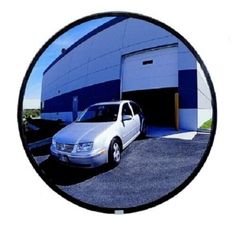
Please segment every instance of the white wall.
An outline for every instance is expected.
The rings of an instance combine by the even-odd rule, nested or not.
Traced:
[[[197,64],[196,59],[192,53],[189,50],[186,46],[182,41],[179,41],[178,44],[178,50],[179,56],[178,60],[179,70],[194,69],[198,68],[197,67]]]
[[[198,92],[198,128],[205,122],[210,119],[212,118],[212,114],[211,95],[210,90],[203,71],[201,68],[200,64],[198,62],[197,67],[197,74]]]
[[[197,128],[197,119],[198,113],[197,109],[179,109],[179,125],[180,129],[191,130],[195,131]]]
[[[212,113],[213,115],[212,109],[198,109],[198,127],[199,129],[201,125],[205,122],[210,119],[212,119]]]

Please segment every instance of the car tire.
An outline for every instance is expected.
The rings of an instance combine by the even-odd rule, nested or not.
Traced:
[[[109,160],[109,165],[113,166],[117,166],[120,162],[121,158],[121,150],[122,152],[121,144],[119,140],[120,139],[114,138],[113,138],[110,144],[109,149],[109,155],[108,153],[109,157],[108,156]]]

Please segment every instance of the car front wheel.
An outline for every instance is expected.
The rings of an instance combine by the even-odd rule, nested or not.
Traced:
[[[113,165],[114,166],[118,165],[120,163],[121,157],[121,148],[120,141],[118,139],[114,138],[111,142],[109,149],[109,164]]]

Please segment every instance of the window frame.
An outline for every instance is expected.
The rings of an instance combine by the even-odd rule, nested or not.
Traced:
[[[133,113],[132,107],[130,106],[128,102],[126,103],[124,103],[122,107],[121,114],[121,116],[128,115],[130,114],[123,114],[123,110],[125,105],[127,105],[129,109],[131,114],[129,115],[133,117],[134,116]]]
[[[130,102],[130,105],[133,111],[133,114],[136,115],[140,115],[141,113],[141,108],[134,102]],[[136,109],[138,110],[137,114],[135,110]],[[134,107],[133,108],[133,106],[134,106]]]

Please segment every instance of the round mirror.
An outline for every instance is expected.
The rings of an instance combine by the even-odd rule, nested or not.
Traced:
[[[47,41],[35,56],[27,71],[20,91],[18,115],[18,120],[21,137],[27,155],[34,168],[46,183],[55,191],[70,201],[88,209],[110,213],[126,213],[143,210],[162,203],[180,192],[197,174],[206,160],[213,142],[216,126],[216,100],[213,86],[205,65],[193,47],[178,33],[166,25],[152,18],[136,14],[111,12],[93,15],[74,22],[64,28]]]

